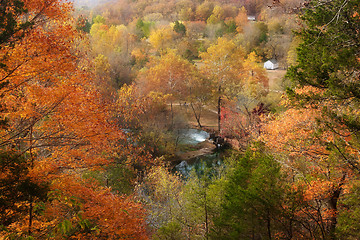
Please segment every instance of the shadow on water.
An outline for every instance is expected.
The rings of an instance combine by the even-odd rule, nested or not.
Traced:
[[[192,151],[183,151],[178,153],[179,159],[179,163],[175,166],[172,171],[180,173],[183,177],[187,178],[193,169],[198,175],[202,175],[205,169],[213,169],[217,168],[223,164],[223,161],[222,161],[225,149],[220,148],[216,148],[213,141],[209,140],[210,136],[208,132],[202,130],[194,129],[182,129],[179,133],[179,137],[178,144],[181,146],[191,146],[193,147]],[[186,149],[192,149],[191,148],[184,148]]]
[[[218,167],[222,165],[222,154],[219,152],[214,152],[214,153],[196,157],[190,161],[183,161],[174,167],[174,171],[180,173],[183,177],[187,178],[192,170],[196,170],[194,171],[199,175],[207,169],[213,169]]]
[[[178,152],[177,152],[175,157],[171,159],[172,163],[172,171],[177,172],[185,178],[187,178],[193,169],[198,175],[202,175],[205,169],[215,169],[223,164],[223,156],[228,146],[224,145],[226,147],[216,147],[215,139],[211,135],[211,134],[203,130],[195,129],[189,128],[191,129],[178,129],[176,133],[177,137],[176,141],[179,146]],[[128,142],[131,142],[135,147],[138,143],[128,136]],[[133,132],[129,129],[123,129],[123,132],[130,135]]]

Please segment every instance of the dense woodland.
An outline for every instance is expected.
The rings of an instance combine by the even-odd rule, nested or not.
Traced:
[[[34,0],[0,0],[0,239],[360,239],[360,233],[360,20],[360,0],[131,0],[95,1]],[[193,168],[186,176],[174,170],[183,153],[201,149],[202,145],[192,146],[180,143],[180,131],[188,128],[202,129],[224,140],[221,148],[213,150],[221,157],[221,164]],[[263,63],[270,59],[277,59],[282,74],[271,77],[274,72],[264,70]]]

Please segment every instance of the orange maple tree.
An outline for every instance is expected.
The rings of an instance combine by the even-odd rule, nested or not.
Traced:
[[[101,189],[101,187],[81,185],[81,170],[107,165],[116,156],[122,155],[133,160],[134,146],[123,144],[120,152],[118,142],[126,142],[125,136],[114,120],[113,107],[104,100],[92,79],[91,67],[75,46],[82,40],[75,28],[71,16],[72,5],[68,1],[50,0],[41,1],[35,0],[24,0],[25,11],[17,16],[18,25],[27,20],[31,23],[31,27],[17,32],[0,47],[0,58],[4,67],[0,67],[1,95],[1,118],[6,124],[0,131],[0,147],[5,150],[15,149],[27,158],[30,166],[28,176],[36,183],[49,182],[51,192],[61,192],[62,200],[55,198],[48,202],[47,210],[57,206],[62,210],[53,211],[50,218],[34,217],[35,201],[22,202],[30,209],[28,215],[9,226],[10,231],[21,233],[27,232],[37,237],[46,236],[51,232],[45,229],[65,228],[70,224],[62,222],[67,219],[66,206],[57,204],[73,197],[78,198],[86,218],[99,229],[100,235],[105,233],[108,238],[125,238],[131,236],[146,236],[141,207],[129,198],[117,196],[108,189]],[[64,236],[69,236],[69,231],[63,231]],[[75,229],[70,236],[77,236]],[[108,219],[106,224],[104,219]]]
[[[337,222],[337,217],[339,213],[339,202],[347,193],[351,186],[351,179],[356,175],[357,169],[356,160],[359,156],[357,151],[353,148],[351,134],[345,127],[339,124],[330,129],[326,124],[324,117],[321,112],[316,106],[308,105],[299,108],[291,107],[283,113],[276,117],[270,116],[266,124],[264,124],[261,139],[276,153],[278,161],[282,163],[284,169],[291,174],[294,189],[302,189],[303,202],[296,214],[298,220],[308,227],[304,231],[305,236],[317,235],[322,236],[329,236],[334,233]],[[310,87],[297,90],[298,92],[305,91],[309,92],[314,91],[320,91]],[[318,121],[321,117],[322,121]]]

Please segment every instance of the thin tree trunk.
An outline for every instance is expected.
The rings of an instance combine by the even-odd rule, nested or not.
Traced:
[[[269,240],[273,239],[272,238],[271,231],[271,223],[270,212],[268,208],[267,210],[267,224],[268,236]]]
[[[340,181],[339,186],[335,189],[334,190],[331,196],[329,203],[331,209],[333,213],[333,215],[330,219],[330,225],[329,229],[330,233],[330,239],[337,239],[335,235],[335,233],[337,222],[337,213],[338,211],[337,206],[340,195],[342,190],[342,186],[345,180],[346,176],[347,175],[343,173],[343,175]]]
[[[32,233],[32,228],[33,212],[33,197],[34,196],[30,195],[30,200],[29,198],[30,203],[29,208],[29,217],[28,232],[29,237]]]
[[[207,201],[206,187],[205,189],[205,203],[204,207],[205,213],[205,236],[207,240],[209,237],[208,217]]]
[[[173,129],[174,125],[174,116],[173,107],[173,103],[172,100],[170,104],[171,108],[171,129]]]
[[[218,109],[218,131],[220,136],[221,132],[221,85],[219,85],[218,91],[219,95],[218,100],[218,107],[217,105]]]
[[[33,197],[30,193],[29,200],[30,204],[29,205],[29,219],[28,230],[28,234],[31,235],[32,233],[32,229],[33,211]],[[33,133],[33,126],[31,126],[30,129],[29,141],[30,147],[29,145],[30,159],[30,167],[33,168],[34,166],[34,158],[32,149],[33,141],[33,137],[32,139]]]
[[[192,109],[197,122],[199,127],[202,128],[202,126],[200,122],[200,114],[202,113],[197,114],[192,102],[190,104]]]

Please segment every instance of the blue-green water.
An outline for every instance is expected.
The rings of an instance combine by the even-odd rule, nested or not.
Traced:
[[[198,173],[202,173],[205,169],[210,168],[216,168],[222,165],[222,159],[220,153],[215,152],[215,153],[205,155],[197,157],[189,161],[183,161],[177,165],[175,166],[174,170],[179,173],[185,177],[187,177],[192,170],[194,170]]]
[[[174,171],[179,173],[185,177],[187,177],[192,170],[194,170],[198,173],[202,172],[207,168],[215,168],[219,167],[222,163],[222,158],[220,152],[213,152],[213,153],[200,156],[187,160],[188,161],[183,161],[174,167]],[[194,146],[205,141],[207,139],[209,139],[210,134],[205,131],[200,130],[196,129],[180,129],[178,135],[179,133],[179,139],[177,143],[185,145],[192,145]]]

